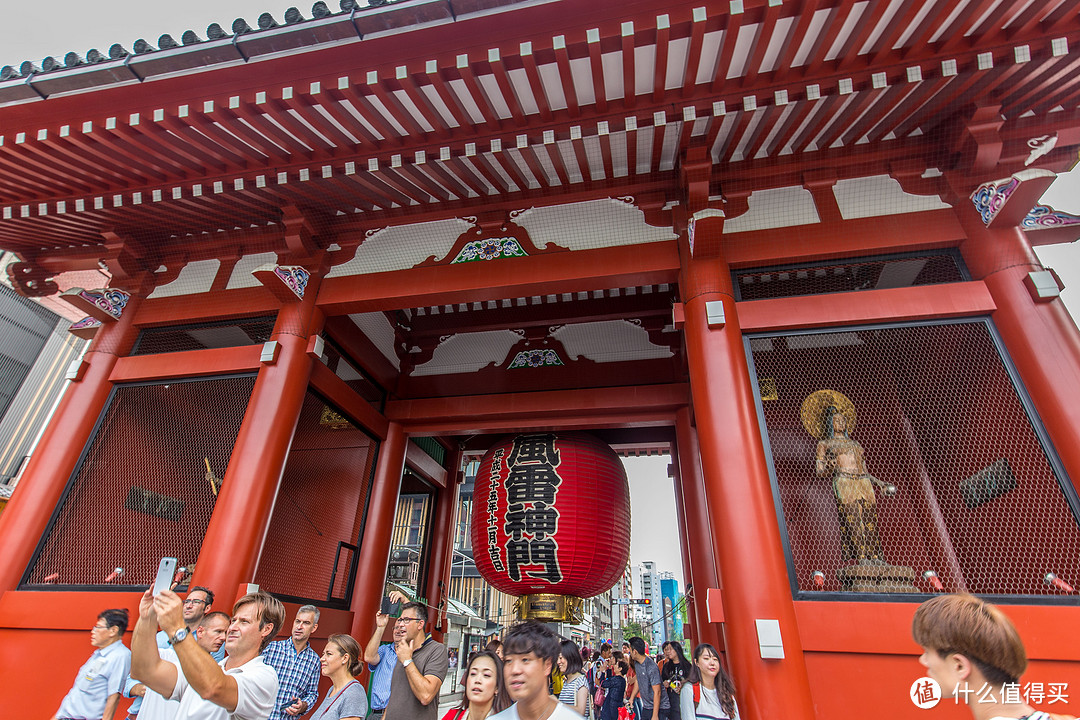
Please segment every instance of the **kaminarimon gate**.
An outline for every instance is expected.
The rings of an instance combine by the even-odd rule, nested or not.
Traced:
[[[288,602],[324,607],[319,636],[344,631],[366,641],[384,588],[396,501],[408,482],[428,488],[432,532],[417,589],[435,607],[445,600],[463,463],[511,434],[584,430],[616,448],[660,448],[672,454],[672,483],[690,598],[687,636],[723,647],[744,718],[912,717],[911,684],[923,674],[909,627],[916,604],[940,592],[973,592],[1001,605],[1019,627],[1031,659],[1023,688],[1041,708],[1067,712],[1080,696],[1080,525],[1080,334],[1059,299],[1061,282],[1032,249],[1080,237],[1080,219],[1037,202],[1052,180],[1075,163],[1080,142],[1080,17],[1076,0],[639,2],[622,0],[409,0],[363,6],[344,0],[199,31],[3,69],[0,79],[0,248],[19,254],[11,281],[28,297],[60,294],[87,314],[71,331],[94,337],[0,520],[0,701],[8,718],[51,714],[89,648],[87,631],[101,608],[136,607],[163,554],[180,559],[180,587],[208,585],[228,604],[253,582]],[[109,287],[79,287],[79,271],[103,268]],[[969,712],[948,701],[932,712],[959,719]],[[1050,704],[1065,683],[1073,704]]]

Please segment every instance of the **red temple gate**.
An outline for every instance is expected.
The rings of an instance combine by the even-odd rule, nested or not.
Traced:
[[[638,2],[408,2],[312,10],[314,16],[149,45],[0,72],[0,248],[19,254],[10,280],[30,297],[59,293],[88,314],[72,331],[96,335],[0,522],[0,676],[9,713],[40,712],[67,682],[32,669],[84,654],[84,629],[103,606],[134,607],[156,559],[170,549],[194,570],[186,580],[230,597],[253,581],[293,602],[316,601],[326,609],[319,633],[367,634],[381,594],[404,467],[430,485],[435,500],[423,592],[435,607],[445,596],[461,460],[509,432],[590,430],[614,445],[665,444],[671,450],[693,598],[689,635],[724,645],[746,717],[835,717],[854,706],[905,718],[908,687],[920,673],[908,629],[915,603],[942,588],[988,594],[1004,605],[1028,644],[1032,681],[1080,684],[1080,651],[1061,643],[1058,628],[1080,621],[1075,601],[1047,576],[1077,584],[1080,336],[1032,248],[1080,236],[1080,219],[1036,202],[1080,148],[1079,24],[1073,3],[764,2],[654,7]],[[834,493],[814,469],[815,438],[799,420],[802,400],[825,388],[849,398],[869,471],[899,489],[876,500],[884,558],[912,588],[849,581]],[[110,288],[69,288],[70,272],[107,267]],[[777,621],[780,642],[760,632],[758,620]],[[441,461],[413,442],[436,437]]]

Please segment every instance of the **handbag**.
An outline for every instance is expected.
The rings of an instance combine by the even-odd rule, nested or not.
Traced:
[[[605,691],[603,687],[597,686],[593,699],[594,705],[599,706],[604,704],[605,698]]]

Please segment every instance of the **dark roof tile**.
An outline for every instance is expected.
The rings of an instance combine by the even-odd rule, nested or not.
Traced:
[[[179,44],[169,33],[158,37],[157,48],[145,39],[135,40],[132,53],[119,43],[110,46],[107,56],[96,49],[90,49],[83,58],[73,51],[65,54],[62,63],[53,57],[45,58],[40,69],[31,61],[23,62],[19,67],[5,66],[0,71],[0,80],[10,80],[43,72],[56,72],[86,64],[102,63],[111,60],[120,60],[139,55],[138,63],[155,62],[150,58],[141,58],[158,52],[205,42],[192,30],[187,30],[181,35]],[[338,0],[339,12],[332,11],[325,0],[317,0],[311,7],[311,16],[306,18],[298,7],[289,7],[284,14],[284,23],[280,23],[268,12],[259,16],[256,28],[251,27],[244,18],[234,19],[229,33],[219,23],[213,23],[206,28],[207,41],[223,40],[234,36],[249,35],[258,36],[259,32],[292,25],[300,25],[311,20],[319,21],[339,15],[345,16],[354,15],[362,9],[394,4],[399,0]],[[280,32],[270,33],[264,43],[252,37],[243,39],[244,44],[255,52],[278,51],[292,46],[301,47],[341,39],[343,30],[331,24],[312,25],[312,30],[294,37],[289,33],[282,37]],[[363,28],[352,28],[348,17],[341,17],[351,34]],[[203,62],[215,62],[214,59],[202,58]]]

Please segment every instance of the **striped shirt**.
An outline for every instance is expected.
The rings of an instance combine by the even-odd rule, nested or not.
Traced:
[[[558,697],[559,701],[573,708],[576,706],[576,694],[581,687],[587,687],[587,678],[583,675],[579,675],[572,680],[564,681]],[[586,708],[589,706],[587,701]]]
[[[394,667],[398,660],[393,642],[380,645],[378,652],[381,660],[375,665],[368,665],[372,672],[371,685],[371,704],[372,710],[384,710],[389,700]]]
[[[318,699],[318,684],[321,675],[319,657],[309,644],[297,654],[291,637],[270,643],[262,655],[263,662],[271,667],[277,672],[279,688],[273,711],[269,716],[269,720],[293,720],[283,711],[298,699],[306,702],[309,709],[315,706]]]

